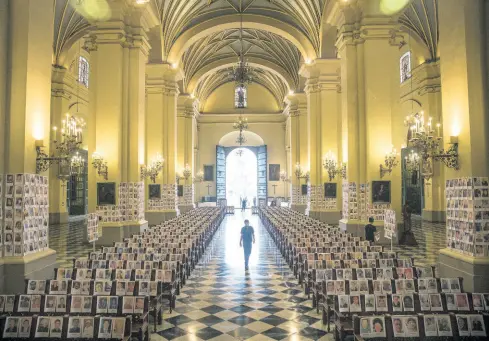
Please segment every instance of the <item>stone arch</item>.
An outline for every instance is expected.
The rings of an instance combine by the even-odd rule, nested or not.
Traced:
[[[216,32],[231,29],[236,29],[240,27],[240,17],[238,13],[232,15],[220,16],[193,26],[188,29],[180,35],[173,45],[168,54],[168,61],[171,63],[178,63],[186,50],[193,44],[200,39]],[[265,16],[245,14],[243,17],[243,28],[248,29],[257,29],[271,32],[281,36],[294,44],[300,51],[304,59],[308,59],[313,60],[317,58],[316,52],[312,44],[306,35],[296,28],[284,22]]]

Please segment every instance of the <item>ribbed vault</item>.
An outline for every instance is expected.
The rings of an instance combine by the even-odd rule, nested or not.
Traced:
[[[298,73],[301,59],[301,55],[297,47],[285,39],[275,34],[260,30],[245,29],[243,33],[243,48],[245,59],[251,59],[278,65],[278,70],[283,70],[287,74],[281,75],[286,79],[291,80],[292,84],[287,84],[288,87],[295,90],[299,85],[299,77]],[[217,61],[221,61],[229,57],[237,59],[240,53],[239,30],[232,29],[216,33],[201,39],[191,46],[185,53],[182,58],[185,75],[185,79],[189,81],[195,77],[202,68],[209,64]],[[259,72],[257,76],[262,75]]]
[[[439,38],[438,25],[438,14],[437,10],[438,4],[438,0],[412,0],[400,18],[401,24],[418,36],[422,43],[426,46],[430,53],[430,59],[434,60],[438,59],[438,42]]]
[[[203,110],[206,101],[210,94],[223,85],[231,81],[230,74],[232,72],[232,68],[224,68],[210,74],[199,82],[194,92],[195,96],[199,99],[200,106],[199,110]],[[277,101],[279,107],[283,108],[284,99],[287,93],[287,86],[279,76],[267,70],[259,69],[254,69],[253,72],[254,82],[261,85],[271,92]]]

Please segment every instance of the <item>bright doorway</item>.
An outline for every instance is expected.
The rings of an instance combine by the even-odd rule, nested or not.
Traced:
[[[258,171],[257,158],[256,154],[247,148],[236,148],[229,153],[226,159],[226,194],[227,204],[230,206],[241,207],[240,198],[247,198],[247,207],[253,206],[253,198],[257,198]]]

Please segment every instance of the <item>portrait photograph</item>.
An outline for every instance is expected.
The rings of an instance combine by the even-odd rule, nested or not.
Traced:
[[[108,182],[106,183],[97,183],[97,205],[101,206],[108,205],[115,205],[116,201],[116,195],[115,191],[116,187],[114,182]]]
[[[269,164],[269,181],[280,181],[280,164]]]
[[[148,187],[149,199],[160,199],[161,197],[161,185],[159,184],[149,184]]]
[[[19,326],[19,318],[17,317],[7,317],[3,333],[3,337],[6,338],[12,337],[16,337],[18,336]]]
[[[204,165],[204,181],[214,181],[214,165]]]
[[[336,198],[337,196],[337,183],[324,183],[324,188],[325,198]]]
[[[389,203],[391,202],[391,182],[389,181],[372,181],[372,203],[376,204]]]

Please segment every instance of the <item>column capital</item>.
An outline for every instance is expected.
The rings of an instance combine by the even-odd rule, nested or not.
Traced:
[[[148,94],[155,93],[166,93],[172,95],[178,96],[180,92],[178,86],[177,82],[183,78],[183,74],[182,70],[178,68],[173,68],[170,64],[163,63],[159,64],[147,64],[146,69],[146,89]]]
[[[325,90],[331,90],[339,92],[340,90],[340,59],[317,59],[310,64],[304,64],[299,71],[300,75],[307,78],[305,90],[306,94],[314,93]]]

